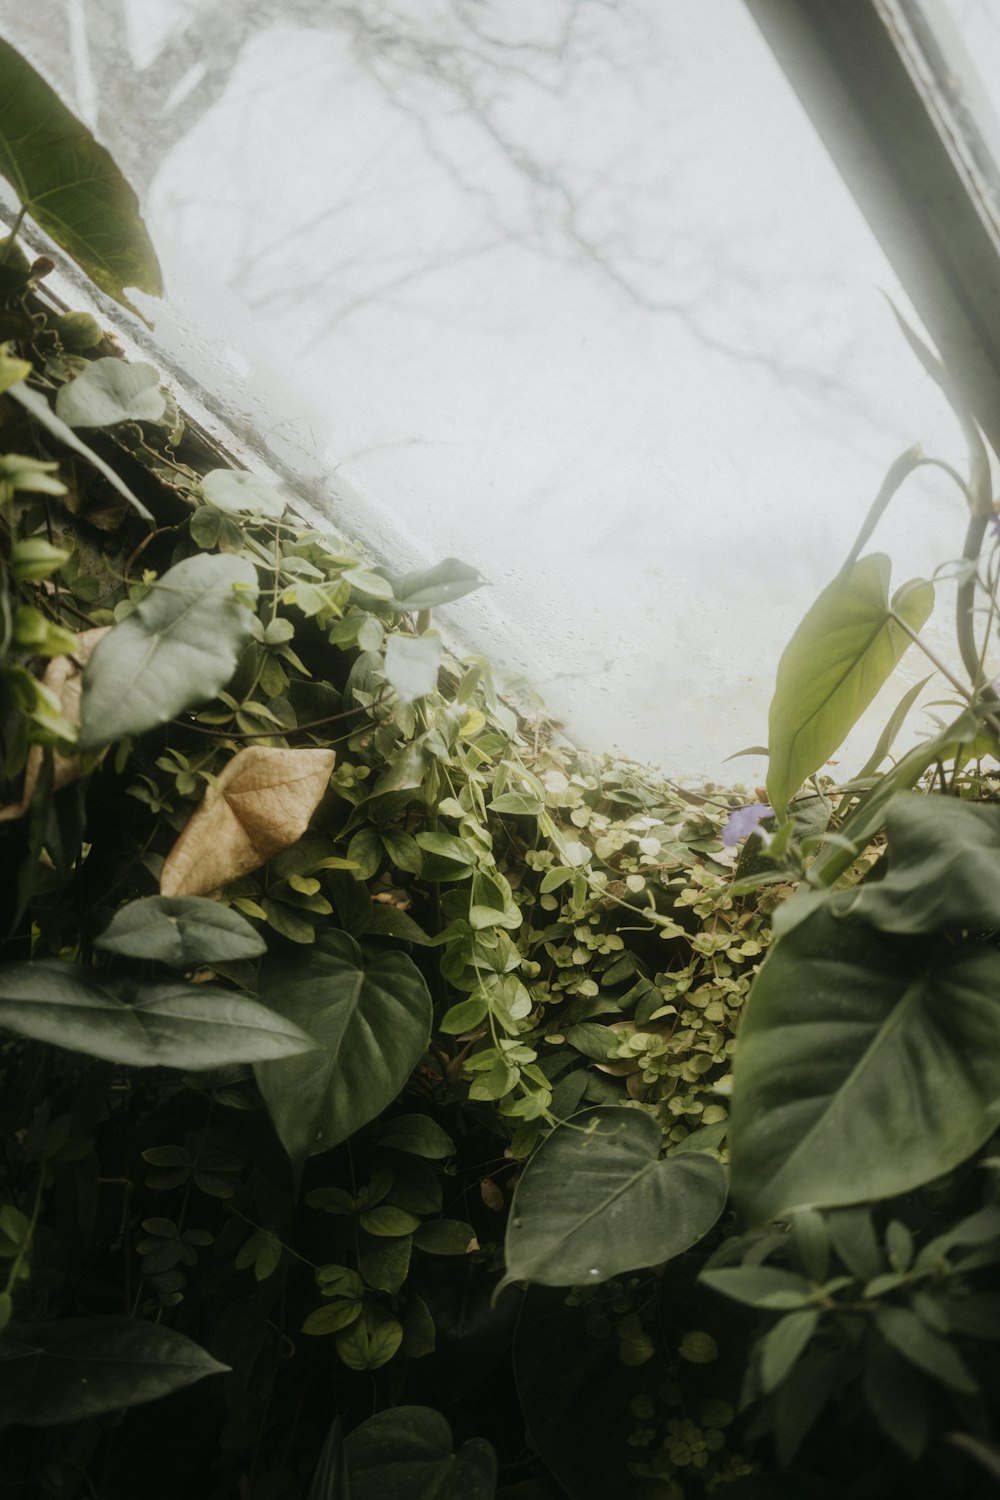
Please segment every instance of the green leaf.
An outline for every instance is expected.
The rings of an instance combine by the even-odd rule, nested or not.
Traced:
[[[377,1237],[394,1238],[406,1236],[413,1232],[420,1224],[418,1216],[390,1204],[381,1204],[360,1214],[359,1221],[363,1229],[368,1233]]]
[[[257,931],[237,912],[206,897],[171,897],[154,896],[134,901],[119,909],[104,932],[94,940],[94,947],[127,957],[157,960],[179,969],[190,969],[202,964],[228,962],[256,957],[266,951],[266,944]]]
[[[439,1219],[423,1223],[414,1233],[413,1240],[416,1247],[428,1254],[446,1256],[465,1255],[477,1247],[475,1231],[468,1223],[450,1219]]]
[[[422,851],[413,836],[399,829],[393,828],[386,828],[380,831],[382,842],[388,856],[396,867],[403,871],[419,875],[422,869]]]
[[[11,1325],[0,1342],[0,1407],[4,1422],[40,1426],[84,1421],[101,1414],[151,1401],[229,1367],[211,1358],[206,1351],[182,1334],[156,1324],[109,1316],[71,1318],[40,1325]]]
[[[803,1307],[812,1300],[811,1284],[799,1274],[777,1267],[748,1265],[735,1267],[709,1268],[701,1273],[700,1281],[719,1293],[752,1306],[776,1310]]]
[[[914,683],[904,694],[890,716],[869,759],[855,775],[854,780],[860,782],[875,774],[889,752],[911,708],[934,674],[932,673]]]
[[[299,1168],[307,1157],[332,1148],[382,1112],[398,1094],[427,1046],[433,1006],[425,982],[410,958],[399,952],[383,952],[366,964],[356,943],[345,932],[323,931],[309,953],[264,965],[262,995],[281,1014],[295,1022],[316,1039],[319,1050],[304,1057],[260,1065],[256,1076],[277,1132],[293,1163]]]
[[[28,213],[84,270],[105,293],[129,308],[125,287],[134,287],[156,297],[163,292],[158,262],[138,211],[138,200],[106,150],[96,142],[88,129],[71,113],[45,81],[6,41],[0,41],[0,71],[4,84],[0,100],[0,172],[11,183]]]
[[[417,833],[416,842],[424,853],[423,872],[424,878],[435,882],[463,879],[476,864],[476,852],[471,844],[455,835],[434,831]]]
[[[882,686],[910,644],[908,634],[889,616],[892,609],[915,631],[919,631],[933,607],[934,591],[930,582],[915,580],[902,586],[889,603],[890,561],[884,554],[870,554],[843,572],[824,590],[803,619],[781,657],[769,717],[769,763],[767,787],[770,804],[781,817],[797,788],[833,754]]]
[[[448,558],[428,569],[416,570],[391,580],[392,586],[392,602],[395,608],[405,612],[414,612],[433,608],[456,600],[484,586],[487,582],[476,569],[454,558]]]
[[[900,933],[991,931],[1000,928],[1000,806],[962,801],[952,797],[901,792],[892,798],[886,809],[885,820],[889,843],[883,879],[862,885],[842,909],[887,932]]]
[[[471,1438],[454,1454],[451,1429],[443,1416],[433,1409],[414,1406],[398,1406],[365,1420],[350,1434],[345,1443],[350,1481],[350,1500],[493,1500],[496,1490],[496,1459],[491,1445],[482,1438]]]
[[[726,1199],[725,1171],[717,1160],[702,1153],[687,1153],[659,1161],[662,1138],[659,1125],[650,1115],[608,1106],[586,1110],[550,1135],[524,1170],[515,1190],[506,1239],[506,1282],[522,1280],[547,1285],[594,1285],[622,1272],[667,1261],[699,1241],[718,1219]]]
[[[875,1313],[876,1326],[884,1338],[905,1358],[943,1383],[960,1392],[975,1394],[980,1388],[952,1342],[929,1329],[910,1309],[894,1306],[879,1306]]]
[[[384,667],[385,675],[402,703],[410,703],[436,690],[443,647],[439,637],[432,635],[416,636],[393,634],[387,642]]]
[[[397,1116],[383,1123],[378,1134],[379,1144],[427,1159],[440,1160],[455,1154],[456,1148],[451,1138],[430,1116],[422,1114],[407,1114]]]
[[[72,428],[89,427],[102,428],[128,421],[159,421],[165,410],[165,398],[159,387],[159,373],[153,366],[142,362],[130,363],[118,357],[104,357],[93,361],[79,374],[60,388],[56,397],[55,410],[58,417]]]
[[[764,1393],[770,1393],[786,1378],[809,1343],[820,1316],[818,1308],[810,1308],[788,1313],[765,1335],[760,1345],[761,1357],[760,1374]]]
[[[202,494],[206,502],[225,512],[258,514],[270,519],[280,519],[286,507],[286,499],[274,484],[248,471],[242,470],[216,469],[205,474],[202,480]]]
[[[376,1320],[372,1315],[373,1310],[367,1309],[365,1315],[355,1321],[338,1336],[336,1341],[339,1358],[350,1368],[358,1371],[375,1370],[389,1362],[397,1351],[402,1341],[402,1326],[393,1318],[385,1313]]]
[[[406,1279],[410,1265],[412,1242],[410,1235],[391,1237],[370,1235],[361,1230],[358,1236],[358,1264],[366,1284],[370,1287],[394,1294],[399,1291]]]
[[[922,1375],[887,1344],[878,1344],[867,1354],[862,1386],[865,1399],[878,1424],[890,1439],[913,1461],[919,1458],[927,1443],[929,1409],[927,1384]]]
[[[97,645],[84,671],[80,749],[91,749],[127,735],[141,733],[214,696],[232,677],[240,651],[249,639],[251,612],[239,601],[237,587],[249,604],[256,600],[256,570],[247,559],[233,556],[200,554],[177,563],[162,576],[129,617],[112,629]]]
[[[801,1207],[850,1204],[899,1195],[955,1167],[986,1141],[1000,1118],[1000,951],[981,944],[943,946],[930,939],[898,938],[820,909],[779,941],[764,963],[747,1003],[736,1051],[730,1132],[733,1195],[750,1224],[762,1223]]]
[[[430,946],[434,940],[404,910],[391,904],[376,901],[372,903],[368,921],[364,929],[365,935],[369,936],[374,934],[392,937],[421,946]]]
[[[153,523],[153,516],[120,477],[117,472],[92,449],[80,440],[69,426],[58,417],[42,394],[20,381],[10,386],[6,393],[23,407],[35,421],[41,425],[60,442],[82,457],[103,476],[122,498],[126,500],[143,519]]]
[[[538,798],[525,793],[515,792],[505,792],[491,800],[487,805],[490,810],[500,814],[537,816],[544,811],[544,803]],[[552,886],[546,887],[543,882],[543,893]]]
[[[354,1323],[360,1316],[362,1309],[362,1302],[345,1299],[337,1299],[316,1309],[307,1316],[302,1325],[302,1332],[308,1335],[319,1336],[338,1332]]]
[[[116,979],[54,960],[16,964],[0,970],[0,1026],[16,1034],[128,1066],[153,1066],[200,1070],[312,1052],[314,1044],[303,1030],[253,1000],[215,986],[177,981],[145,985],[126,978]]]

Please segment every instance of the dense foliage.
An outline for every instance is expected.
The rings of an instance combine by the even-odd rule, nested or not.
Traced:
[[[991,1141],[1000,1108],[1000,823],[992,777],[1000,706],[983,667],[996,618],[988,460],[970,421],[970,478],[956,475],[972,515],[959,577],[958,636],[969,679],[941,731],[878,774],[916,691],[909,690],[866,768],[840,788],[815,778],[931,614],[934,584],[916,579],[889,595],[889,559],[864,552],[872,528],[920,455],[899,460],[846,564],[807,616],[778,666],[766,797],[682,789],[634,766],[581,754],[544,717],[501,701],[486,661],[456,661],[435,629],[435,614],[484,581],[459,561],[391,577],[348,539],[304,525],[272,479],[236,468],[182,415],[183,402],[85,315],[57,311],[14,242],[4,247],[0,377],[0,928],[0,1442],[3,1485],[20,1494],[490,1500],[776,1496],[986,1496],[995,1488],[999,1222]],[[25,121],[7,120],[14,156],[46,94],[29,76]]]

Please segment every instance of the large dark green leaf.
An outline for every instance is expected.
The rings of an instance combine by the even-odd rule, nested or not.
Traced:
[[[129,1066],[163,1066],[196,1070],[277,1058],[310,1051],[314,1044],[300,1028],[254,1000],[216,986],[178,982],[141,985],[127,979],[115,979],[55,960],[16,964],[0,971],[0,1026],[20,1035]]]
[[[185,709],[212,698],[232,677],[239,652],[250,637],[250,612],[239,600],[237,589],[250,604],[256,599],[257,578],[253,565],[241,556],[200,554],[176,564],[161,577],[128,618],[121,622],[101,641],[88,662],[84,675],[79,748],[92,749],[128,734],[138,734],[172,718]]]
[[[661,1161],[662,1132],[650,1115],[608,1106],[588,1109],[552,1133],[523,1172],[515,1191],[506,1237],[506,1281],[525,1281],[549,1286],[594,1285],[624,1271],[657,1264],[681,1253],[703,1237],[719,1217],[726,1200],[725,1172],[718,1160],[703,1153],[689,1152]]]
[[[413,962],[401,952],[383,952],[366,964],[358,945],[345,932],[325,931],[312,948],[293,959],[264,965],[262,992],[269,1005],[311,1034],[320,1049],[310,1055],[257,1066],[257,1079],[277,1131],[293,1163],[299,1166],[307,1157],[334,1147],[376,1116],[397,1096],[428,1044],[433,1006],[425,982]]]
[[[894,933],[985,931],[1000,928],[1000,806],[977,804],[943,796],[900,792],[887,804],[885,819],[889,843],[887,872],[881,880],[867,883],[858,890],[849,909],[852,914],[879,928]]]
[[[778,942],[754,984],[738,1041],[730,1134],[733,1193],[749,1223],[760,1223],[806,1206],[834,1206],[896,1196],[948,1171],[974,1152],[998,1125],[1000,1109],[1000,952],[983,944],[944,945],[934,939],[900,938],[820,909]]]
[[[153,296],[162,294],[161,273],[139,211],[138,200],[106,150],[96,142],[88,129],[70,112],[46,82],[5,40],[0,43],[0,172],[11,183],[28,213],[85,271],[104,292],[130,308],[124,289],[132,286]]]
[[[934,591],[930,582],[914,580],[900,587],[889,604],[890,561],[885,554],[870,554],[845,570],[822,592],[799,625],[780,659],[769,717],[769,765],[767,783],[770,804],[780,816],[798,787],[833,754],[882,686],[910,644],[909,636],[890,616],[891,610],[918,632],[933,607]]]
[[[237,912],[205,896],[173,897],[154,896],[131,902],[121,908],[101,935],[95,939],[95,946],[105,951],[132,958],[157,960],[179,969],[189,969],[205,963],[219,963],[257,957],[266,951],[266,943],[250,923]]]
[[[69,1319],[36,1326],[12,1325],[0,1341],[0,1424],[7,1422],[38,1426],[84,1421],[100,1414],[148,1402],[229,1367],[217,1362],[203,1349],[182,1334],[157,1324],[108,1316]]]
[[[371,1417],[352,1432],[345,1443],[351,1500],[494,1500],[496,1481],[496,1456],[490,1444],[481,1438],[471,1438],[454,1454],[452,1434],[448,1422],[437,1410],[416,1406],[399,1406]]]

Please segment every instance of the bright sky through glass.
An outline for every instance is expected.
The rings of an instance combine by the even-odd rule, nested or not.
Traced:
[[[140,189],[174,303],[221,366],[274,405],[271,437],[287,426],[362,503],[370,539],[400,567],[457,555],[490,577],[493,588],[442,613],[442,626],[513,674],[525,674],[583,744],[655,762],[673,774],[760,778],[759,759],[721,768],[729,753],[766,738],[766,711],[778,655],[801,614],[840,564],[891,460],[912,443],[961,464],[958,428],[899,336],[883,293],[906,305],[887,263],[738,0],[360,0],[354,7],[248,0],[239,7],[167,0],[43,0],[27,14],[4,1],[4,30],[74,96]],[[960,552],[963,503],[942,475],[914,483],[875,537],[896,559],[896,584]],[[914,650],[854,746],[860,763],[904,686],[930,670]],[[56,56],[57,16],[72,19],[72,58]]]

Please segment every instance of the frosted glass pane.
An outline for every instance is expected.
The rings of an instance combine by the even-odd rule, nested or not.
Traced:
[[[884,294],[905,308],[905,296],[772,58],[737,0],[432,0],[219,5],[168,0],[41,0],[28,14],[5,3],[4,30],[72,93],[140,189],[167,275],[172,315],[188,325],[192,360],[207,361],[266,446],[293,442],[345,497],[330,513],[357,526],[392,564],[411,567],[456,554],[491,578],[492,589],[442,612],[442,627],[534,684],[554,713],[589,747],[651,760],[673,773],[758,777],[759,760],[720,770],[725,755],[766,738],[766,710],[779,652],[801,614],[841,562],[891,460],[914,441],[960,464],[958,427],[899,336]],[[962,501],[942,475],[914,480],[875,538],[898,558],[897,582],[960,552]],[[863,760],[903,686],[930,670],[913,651],[853,750]],[[72,57],[53,45],[70,14]],[[945,615],[933,638],[947,651]]]

